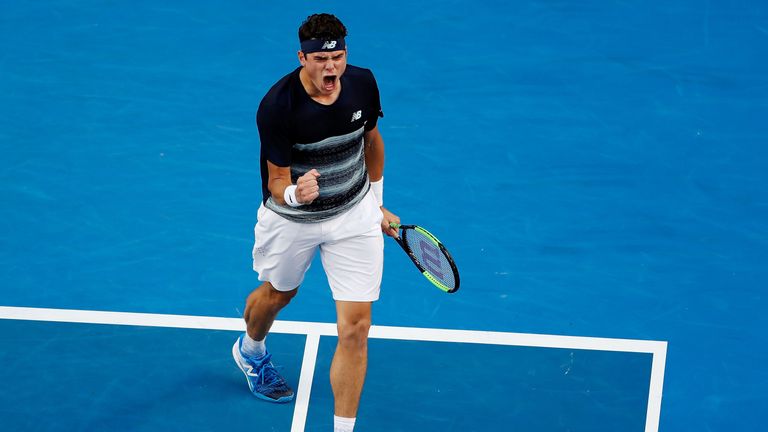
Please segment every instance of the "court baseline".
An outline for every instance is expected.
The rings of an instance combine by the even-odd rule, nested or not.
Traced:
[[[667,341],[661,341],[554,335],[467,330],[383,326],[372,325],[369,338],[437,342],[468,343],[499,345],[643,353],[652,354],[652,361],[645,432],[658,432],[667,348]],[[240,318],[215,317],[142,313],[0,306],[0,319],[94,324],[217,330],[245,331],[245,322]],[[307,335],[293,418],[291,432],[304,432],[309,405],[309,397],[316,361],[320,336],[337,336],[336,324],[330,323],[288,321],[277,320],[273,326],[270,333]]]

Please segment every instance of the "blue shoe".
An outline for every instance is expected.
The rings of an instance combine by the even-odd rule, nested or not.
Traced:
[[[241,335],[234,344],[232,351],[234,360],[240,369],[245,375],[250,389],[254,396],[267,401],[279,403],[285,403],[294,399],[294,392],[276,370],[274,366],[271,362],[271,354],[267,353],[262,357],[258,359],[246,356],[241,352],[242,340],[243,336]]]

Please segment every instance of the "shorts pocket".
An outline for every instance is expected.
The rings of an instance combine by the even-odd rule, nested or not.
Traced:
[[[262,206],[259,210],[257,223],[254,229],[255,240],[253,252],[254,260],[258,256],[265,257],[276,254],[282,254],[292,246],[301,229],[300,224],[289,221],[268,208]]]

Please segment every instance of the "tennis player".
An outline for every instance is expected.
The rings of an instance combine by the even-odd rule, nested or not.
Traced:
[[[238,366],[246,376],[250,390],[257,397],[274,402],[288,402],[294,398],[294,392],[275,369],[265,345],[265,339],[278,313],[295,296],[315,253],[319,251],[336,306],[338,342],[331,366],[330,376],[335,402],[334,431],[341,432],[353,430],[367,366],[367,344],[372,302],[378,299],[383,265],[383,232],[391,236],[398,235],[389,222],[399,223],[399,218],[383,207],[384,144],[376,123],[382,115],[377,84],[370,70],[347,64],[346,28],[338,18],[329,14],[316,14],[308,17],[299,28],[300,49],[297,56],[301,66],[278,81],[262,100],[257,113],[257,122],[261,144],[261,169],[263,200],[258,212],[253,253],[253,268],[263,283],[247,297],[244,316],[248,329],[233,345],[233,355]]]

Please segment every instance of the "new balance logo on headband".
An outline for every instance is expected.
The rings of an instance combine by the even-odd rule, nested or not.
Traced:
[[[324,51],[328,51],[345,50],[345,38],[338,38],[334,40],[311,39],[307,40],[301,42],[301,49],[304,54],[309,54],[315,52]]]

